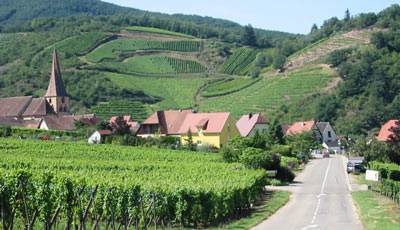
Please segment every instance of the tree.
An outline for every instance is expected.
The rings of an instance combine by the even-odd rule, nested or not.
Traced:
[[[244,26],[242,34],[241,39],[242,44],[250,46],[257,46],[257,42],[254,30],[251,25],[246,25],[248,26]]]
[[[111,126],[109,122],[105,120],[102,121],[96,125],[96,128],[99,130],[112,130]]]
[[[196,146],[193,141],[193,138],[191,130],[189,129],[187,134],[188,138],[185,140],[187,141],[186,146],[189,150],[194,151],[196,150]]]
[[[116,135],[121,135],[121,136],[126,134],[130,134],[131,133],[130,129],[130,125],[124,120],[123,116],[118,116],[115,120],[115,121],[111,123],[111,127],[113,131]]]
[[[278,54],[274,56],[273,61],[273,67],[274,69],[278,69],[282,70],[286,61],[286,57],[285,56],[281,54]]]
[[[312,34],[318,31],[318,26],[315,24],[314,23],[311,29],[311,32],[310,33]]]
[[[265,149],[266,145],[266,139],[261,135],[260,134],[258,130],[256,130],[254,135],[251,139],[251,147],[262,149]]]
[[[274,145],[285,145],[286,143],[284,134],[282,128],[277,119],[275,119],[270,123],[269,128],[267,132],[267,146],[271,147]]]
[[[395,126],[391,127],[390,130],[393,133],[389,136],[388,147],[389,147],[388,156],[389,160],[397,164],[400,164],[400,122],[398,119],[395,123]]]
[[[350,13],[349,9],[346,9],[344,19],[345,23],[346,22],[350,20]]]

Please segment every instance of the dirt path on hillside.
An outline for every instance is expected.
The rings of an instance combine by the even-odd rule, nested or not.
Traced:
[[[369,29],[355,30],[342,34],[332,38],[327,41],[310,48],[300,55],[289,59],[285,65],[285,70],[291,70],[311,63],[327,55],[336,50],[348,48],[353,47],[360,45],[366,45],[370,43],[370,36],[373,32],[381,30],[377,28],[372,28],[374,29]],[[352,39],[354,41],[349,41],[348,39]]]

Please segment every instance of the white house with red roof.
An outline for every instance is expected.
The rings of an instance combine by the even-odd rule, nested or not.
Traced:
[[[269,123],[260,113],[255,113],[257,114],[248,113],[250,114],[244,115],[236,122],[236,125],[239,130],[241,136],[249,137],[253,137],[256,131],[260,132],[258,133],[263,133],[267,132]]]

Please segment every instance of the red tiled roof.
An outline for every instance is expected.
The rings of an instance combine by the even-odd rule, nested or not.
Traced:
[[[400,120],[390,120],[384,124],[381,129],[377,138],[378,141],[385,141],[385,142],[389,140],[389,136],[394,133],[390,131],[391,126],[392,127],[394,127],[396,126],[395,122]]]
[[[123,116],[123,118],[126,122],[130,122],[132,118],[131,116]],[[109,122],[111,123],[109,124],[114,123],[118,116],[115,116],[111,117]]]
[[[75,122],[75,120],[73,116],[61,116],[59,117],[45,117],[43,118],[43,122],[45,122],[47,126],[50,130],[67,130],[71,131],[76,130],[76,128],[74,124]]]
[[[96,130],[102,135],[106,135],[107,136],[112,134],[112,131],[108,130]]]
[[[193,113],[192,110],[171,110],[167,111],[157,111],[154,113],[142,123],[142,125],[153,124],[158,124],[160,127],[161,133],[169,135],[178,134],[183,121],[186,117],[188,115]],[[140,129],[142,129],[141,127],[138,132],[140,133]]]
[[[15,127],[34,128],[39,128],[39,126],[41,119],[23,120],[17,120],[13,118],[0,117],[0,126],[8,126]]]
[[[289,128],[286,133],[286,135],[291,135],[300,133],[304,132],[311,131],[313,126],[315,123],[315,121],[308,121],[306,122],[296,122],[291,126]]]
[[[23,116],[37,116],[54,115],[56,114],[54,110],[50,105],[45,98],[33,98],[31,101],[31,102],[23,114]]]
[[[91,125],[89,126],[94,126],[98,124],[101,120],[100,118],[95,118],[97,117],[92,118],[88,118],[85,117],[78,119],[84,123]]]
[[[249,134],[256,124],[268,124],[268,122],[261,114],[257,113],[253,115],[252,114],[244,115],[242,116],[236,124],[236,125],[238,128],[241,135],[242,136],[248,136]]]
[[[18,97],[4,98],[0,98],[0,117],[16,117],[21,116],[29,105],[32,99],[32,96],[26,96],[22,97]]]
[[[178,133],[180,134],[184,134],[191,130],[192,133],[197,132],[197,124],[202,123],[206,120],[208,120],[208,122],[206,128],[201,131],[204,133],[218,133],[222,132],[222,130],[226,122],[230,115],[230,113],[226,112],[224,113],[195,113],[187,114],[180,128]]]

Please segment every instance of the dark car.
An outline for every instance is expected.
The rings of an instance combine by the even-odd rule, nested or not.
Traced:
[[[365,168],[361,165],[357,164],[353,167],[355,168],[355,172],[364,173],[366,172],[366,168]]]

